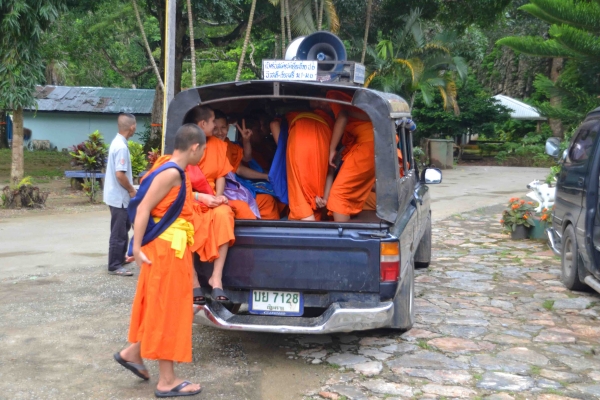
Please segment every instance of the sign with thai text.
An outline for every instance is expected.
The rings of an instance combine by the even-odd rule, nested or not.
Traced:
[[[297,60],[263,60],[263,80],[277,80],[300,81],[317,81],[317,61]]]

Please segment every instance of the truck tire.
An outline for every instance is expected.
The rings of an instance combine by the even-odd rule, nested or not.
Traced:
[[[415,262],[415,268],[420,269],[428,268],[430,264],[432,251],[432,234],[431,213],[429,213],[426,224],[426,228],[424,233],[420,241],[414,256]]]
[[[561,271],[561,280],[567,289],[577,291],[584,291],[587,289],[587,285],[579,280],[579,270],[582,266],[582,261],[579,255],[575,232],[573,225],[569,224],[564,231],[562,240]]]
[[[414,261],[410,264],[410,268],[408,271],[394,300],[394,314],[390,328],[403,331],[407,331],[411,329],[414,323],[415,318],[414,309]]]

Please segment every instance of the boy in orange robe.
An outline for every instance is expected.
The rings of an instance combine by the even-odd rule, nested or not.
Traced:
[[[253,134],[252,129],[247,129],[243,119],[242,126],[236,125],[242,136],[243,147],[231,142],[227,137],[228,127],[227,118],[225,114],[219,110],[214,110],[215,114],[215,125],[214,136],[224,141],[227,145],[227,158],[233,168],[233,172],[242,177],[248,179],[255,179],[268,180],[268,174],[256,171],[241,163],[252,161],[253,151],[250,138]],[[270,220],[276,220],[280,219],[277,202],[273,196],[261,193],[257,193],[256,198],[256,202],[260,213],[261,219]],[[236,219],[256,219],[249,207],[245,202],[238,200],[229,200],[230,205],[236,209]]]
[[[205,206],[197,205],[196,209],[198,214],[212,211],[206,217],[212,217],[213,225],[211,241],[205,246],[196,250],[202,261],[213,261],[213,273],[208,283],[213,288],[212,299],[221,302],[230,302],[223,290],[222,279],[223,271],[228,249],[235,242],[234,229],[234,222],[232,216],[232,209],[227,198],[223,194],[225,187],[225,175],[230,172],[232,168],[226,156],[226,144],[217,138],[212,136],[215,128],[213,110],[206,106],[197,106],[190,111],[187,119],[201,128],[206,134],[206,149],[203,156],[197,165],[202,172],[213,193],[206,193],[194,192],[194,198]],[[201,290],[196,290],[194,294],[197,299],[197,304],[202,304],[204,295]],[[214,252],[205,250],[218,247],[218,257],[214,258]],[[199,282],[195,276],[194,286],[199,289]]]
[[[311,112],[293,112],[286,115],[289,128],[287,147],[287,160],[288,196],[290,212],[289,220],[300,220],[313,221],[320,220],[320,215],[317,211],[320,207],[317,203],[317,198],[325,197],[325,189],[328,172],[328,151],[332,133],[333,120],[327,113],[317,107],[324,107],[319,103],[311,101],[311,108],[316,109]],[[274,122],[272,127],[274,138],[279,134],[279,128],[278,123]]]
[[[190,306],[192,299],[192,256],[188,246],[193,244],[194,227],[192,223],[194,219],[191,187],[183,172],[187,166],[196,164],[202,156],[205,148],[205,134],[193,124],[186,124],[176,132],[173,156],[167,157],[170,165],[156,174],[150,182],[137,208],[134,224],[133,255],[141,270],[134,299],[128,340],[132,344],[114,356],[116,361],[142,379],[149,380],[149,375],[142,358],[157,359],[159,366],[159,377],[155,392],[156,397],[191,396],[199,393],[202,389],[199,385],[177,378],[174,372],[174,362],[192,362],[192,325],[193,315]],[[181,210],[171,224],[151,240],[146,236],[150,217],[158,225],[175,203],[181,204]],[[154,164],[147,177],[164,162]],[[182,204],[179,196],[182,189],[185,196]],[[150,241],[142,245],[144,239]]]
[[[335,168],[333,161],[336,155],[336,149],[345,131],[344,143],[346,147],[342,155],[343,164],[331,188],[327,202],[327,207],[333,215],[335,221],[342,222],[348,222],[351,216],[361,212],[375,182],[374,132],[372,123],[364,112],[354,107],[346,107],[337,103],[329,103],[336,117],[329,152],[329,164]],[[351,95],[338,91],[329,91],[326,96],[329,99],[351,102]]]

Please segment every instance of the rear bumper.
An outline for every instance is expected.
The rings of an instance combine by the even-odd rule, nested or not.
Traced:
[[[321,316],[313,318],[264,316],[256,315],[233,315],[223,306],[214,302],[201,307],[195,316],[194,323],[227,330],[234,330],[258,332],[301,334],[322,334],[338,332],[346,332],[375,329],[390,326],[394,311],[393,302],[389,301],[374,305],[364,306],[359,304],[333,303]]]
[[[557,256],[561,256],[560,247],[561,238],[560,237],[555,230],[551,227],[546,229],[546,233],[548,238],[548,245],[551,249]]]

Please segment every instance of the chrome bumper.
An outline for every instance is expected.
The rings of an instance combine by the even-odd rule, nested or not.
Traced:
[[[546,233],[548,238],[548,245],[551,249],[557,256],[561,256],[560,247],[559,249],[560,238],[552,227],[546,229]]]
[[[343,303],[333,303],[321,316],[313,318],[264,316],[260,315],[235,315],[231,313],[224,307],[218,303],[212,303],[200,307],[194,319],[195,323],[222,329],[259,332],[299,334],[322,334],[338,332],[346,332],[375,329],[390,326],[394,311],[393,301],[380,303],[376,306],[362,307],[356,304],[350,305]]]

